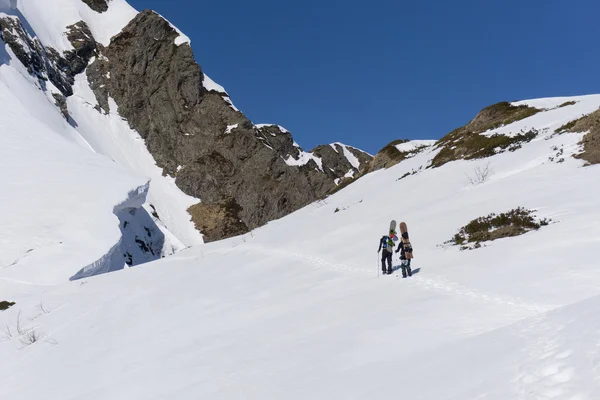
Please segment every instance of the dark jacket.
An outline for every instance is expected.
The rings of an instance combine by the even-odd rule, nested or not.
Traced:
[[[406,252],[412,253],[413,249],[412,250],[412,245],[409,243],[406,247],[402,241],[401,239],[400,242],[396,251],[396,253],[400,252],[401,253],[400,258],[402,260],[406,260]]]
[[[400,242],[396,251],[395,251],[396,253],[401,252],[400,258],[401,260],[405,260],[406,259],[405,254],[405,250],[402,242],[400,240]]]

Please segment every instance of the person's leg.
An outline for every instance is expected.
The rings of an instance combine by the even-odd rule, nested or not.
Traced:
[[[386,261],[386,254],[385,249],[382,253],[381,263],[382,265],[382,271],[385,275],[386,269],[385,263]]]
[[[387,262],[388,264],[387,273],[390,274],[392,273],[392,253],[388,253]]]
[[[407,261],[407,265],[406,269],[407,269],[408,276],[412,276],[411,263],[411,259],[410,259],[408,260]]]
[[[407,276],[406,264],[406,260],[402,260],[401,262],[402,274],[403,278],[406,278]]]

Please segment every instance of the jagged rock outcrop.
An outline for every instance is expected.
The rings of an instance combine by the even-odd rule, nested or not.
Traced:
[[[106,46],[97,43],[88,25],[81,21],[66,27],[65,35],[74,48],[61,53],[30,36],[17,17],[0,18],[1,37],[32,75],[38,77],[42,90],[49,90],[45,82],[50,82],[58,89],[48,91],[63,116],[71,122],[66,98],[72,95],[75,76],[85,71],[101,112],[109,113],[109,98],[115,99],[119,112],[144,139],[146,146],[166,175],[175,176],[178,187],[187,194],[199,198],[203,201],[189,210],[196,225],[209,241],[240,234],[290,213],[317,199],[325,197],[364,172],[371,156],[359,150],[339,144],[320,146],[307,153],[296,144],[288,131],[276,125],[255,125],[233,106],[227,93],[203,74],[187,42],[180,40],[180,32],[157,13],[147,10],[140,13]],[[95,11],[103,12],[108,9],[109,1],[82,0]]]
[[[60,109],[61,113],[66,120],[68,121],[70,117],[70,116],[66,99],[62,94],[58,93],[53,93],[52,95],[55,100],[55,105]]]
[[[67,28],[66,36],[75,49],[62,54],[50,47],[44,47],[36,38],[32,38],[23,26],[19,18],[15,16],[5,16],[0,19],[0,39],[7,44],[18,59],[27,69],[30,74],[39,79],[40,85],[45,91],[47,81],[52,83],[61,93],[63,97],[72,96],[73,90],[74,76],[84,71],[90,60],[96,54],[97,45],[86,23],[82,21]],[[67,104],[55,97],[62,113]]]
[[[215,240],[241,233],[283,216],[325,195],[334,187],[337,176],[332,170],[347,173],[346,166],[324,167],[321,159],[315,155],[303,152],[294,142],[290,133],[276,126],[256,126],[231,105],[226,93],[206,89],[204,83],[205,77],[188,44],[175,44],[179,34],[169,23],[156,13],[146,10],[137,15],[111,42],[87,69],[88,78],[102,109],[108,112],[108,96],[112,97],[118,105],[118,111],[145,140],[149,150],[165,173],[176,177],[176,183],[186,193],[202,199],[202,203],[190,210],[198,227],[202,230],[206,240]],[[356,154],[364,160],[364,155]]]
[[[66,36],[74,48],[74,50],[65,52],[64,56],[67,62],[67,67],[69,71],[69,75],[72,77],[84,71],[92,57],[96,55],[98,46],[88,26],[83,20],[73,25],[68,26]]]
[[[100,13],[104,12],[108,10],[109,4],[108,4],[110,0],[81,0],[86,4],[92,9]]]
[[[14,16],[5,16],[0,18],[0,39],[9,46],[12,51],[19,60],[27,69],[30,74],[38,78],[42,87],[45,87],[45,82],[49,81],[64,95],[69,97],[72,93],[72,80],[62,67],[68,63],[63,63],[58,53],[52,49],[45,49],[38,40],[31,37],[24,28],[19,18]]]
[[[351,176],[358,176],[372,160],[372,156],[358,149],[338,143],[334,143],[329,145],[320,145],[309,151],[316,156],[322,159],[323,165],[327,173],[332,173],[334,179]]]

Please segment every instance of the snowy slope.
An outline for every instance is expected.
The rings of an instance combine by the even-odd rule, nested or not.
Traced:
[[[110,115],[103,115],[93,108],[97,103],[84,72],[75,77],[74,95],[67,99],[68,109],[74,121],[74,129],[70,127],[65,130],[77,139],[82,147],[105,156],[137,175],[144,176],[151,180],[146,207],[148,212],[161,218],[154,221],[166,237],[163,253],[169,255],[188,246],[202,243],[202,236],[195,228],[187,211],[189,207],[199,201],[181,192],[176,186],[173,178],[163,176],[138,133],[130,129],[127,123],[116,112],[117,107],[113,107]],[[23,0],[11,1],[0,2],[0,10],[19,17],[31,35],[38,38],[44,46],[52,47],[62,52],[74,49],[64,33],[69,26],[82,20],[87,23],[95,39],[103,45],[108,45],[112,36],[118,33],[138,13],[125,0],[111,0],[107,12],[99,13],[93,10],[80,0],[59,0],[53,1]],[[53,113],[53,119],[59,121],[59,127],[53,127],[58,132],[65,131],[59,113]],[[47,82],[47,96],[52,102],[51,93],[60,93],[52,84]],[[19,62],[15,61],[10,65],[24,74],[28,74]],[[190,43],[185,35],[181,34],[177,44]],[[46,116],[38,117],[36,112],[31,113],[46,124]],[[37,89],[35,82],[31,81],[33,87]]]
[[[29,284],[47,284],[65,281],[79,269],[102,259],[120,239],[119,222],[113,211],[126,201],[133,202],[132,207],[140,207],[144,202],[148,179],[129,172],[107,159],[91,152],[88,144],[62,117],[57,109],[48,99],[18,61],[2,46],[5,63],[0,65],[0,161],[3,165],[0,169],[0,201],[3,211],[0,215],[0,285],[15,280]]]
[[[138,12],[124,0],[111,0],[108,10],[102,14],[93,10],[80,0],[54,0],[50,1],[38,0],[10,0],[12,9],[16,8],[25,18],[33,33],[45,46],[49,46],[61,52],[74,49],[64,33],[69,26],[83,20],[87,23],[96,41],[106,46],[112,37],[121,31],[124,26],[135,17]]]
[[[600,211],[597,206],[599,166],[583,167],[581,161],[570,158],[583,134],[553,135],[554,114],[545,113],[547,119],[539,120],[541,135],[518,150],[482,160],[452,162],[436,169],[423,169],[438,150],[427,149],[391,168],[371,173],[322,202],[314,204],[244,236],[193,248],[141,268],[129,269],[86,280],[43,287],[24,287],[17,283],[4,282],[3,297],[18,304],[0,315],[0,326],[11,325],[13,336],[0,343],[0,358],[11,362],[0,364],[0,399],[33,400],[54,392],[58,398],[113,399],[334,399],[582,399],[593,400],[600,397],[600,325],[596,314],[600,304],[600,272],[596,255],[600,240]],[[520,206],[533,209],[554,222],[536,232],[494,242],[471,252],[441,245],[470,219]],[[379,257],[375,251],[392,218],[408,223],[415,252],[415,277],[405,280],[392,276],[378,277]],[[465,175],[488,162],[494,172],[486,182],[473,187]],[[43,339],[30,345],[14,331],[20,311],[23,329],[34,329]],[[565,161],[559,164],[550,160],[562,148]],[[411,170],[420,172],[398,180]]]
[[[422,149],[433,146],[437,142],[434,140],[412,140],[407,142],[406,142],[395,145],[396,148],[401,152],[412,152],[416,150]]]
[[[0,80],[1,84],[0,117],[5,135],[0,137],[3,155],[0,159],[4,173],[0,182],[4,189],[3,198],[7,210],[16,209],[11,215],[3,215],[0,225],[3,238],[0,249],[0,281],[21,281],[30,284],[48,284],[124,268],[125,263],[135,265],[172,254],[189,246],[202,243],[201,235],[195,228],[186,209],[199,201],[185,195],[176,186],[173,178],[163,176],[138,133],[132,130],[116,111],[114,104],[110,115],[104,115],[93,108],[97,103],[84,74],[77,75],[73,94],[67,100],[71,120],[65,121],[52,94],[61,94],[50,81],[34,78],[9,47],[0,41]],[[13,0],[0,2],[0,17],[19,19],[30,35],[44,44],[64,51],[72,48],[64,34],[68,26],[84,19],[98,40],[104,44],[138,13],[123,0],[111,1],[108,12],[98,14],[80,0],[61,0],[50,2]]]
[[[95,151],[108,157],[123,166],[151,179],[151,184],[148,196],[148,205],[154,206],[160,219],[159,223],[165,224],[163,231],[172,233],[175,237],[170,241],[176,251],[188,246],[202,243],[201,236],[195,228],[187,211],[189,207],[199,202],[198,200],[186,195],[178,189],[173,178],[162,176],[162,170],[158,167],[140,135],[129,127],[128,123],[118,115],[116,104],[111,99],[110,114],[106,115],[100,113],[95,109],[97,102],[89,86],[85,72],[76,77],[76,83],[74,87],[74,96],[69,97],[68,104],[71,115],[77,124],[77,130]]]

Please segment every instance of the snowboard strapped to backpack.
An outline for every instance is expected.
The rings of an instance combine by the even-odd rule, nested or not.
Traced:
[[[413,259],[413,251],[408,232],[406,223],[402,222],[401,221],[400,228],[402,244],[404,250],[405,256],[407,260]]]

